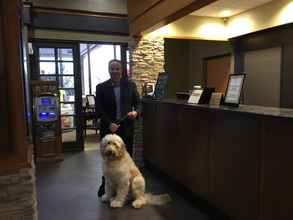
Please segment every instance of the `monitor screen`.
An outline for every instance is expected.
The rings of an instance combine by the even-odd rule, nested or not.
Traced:
[[[159,99],[164,98],[166,94],[165,95],[167,87],[168,74],[164,72],[160,73],[159,73],[155,87],[154,94],[153,93],[154,98]]]
[[[51,99],[49,98],[43,98],[42,97],[41,102],[42,105],[47,105],[45,106],[50,105],[51,105]]]
[[[229,80],[227,88],[224,102],[227,104],[233,104],[238,105],[240,101],[240,97],[243,85],[244,77],[245,79],[245,74],[232,74],[229,76]]]

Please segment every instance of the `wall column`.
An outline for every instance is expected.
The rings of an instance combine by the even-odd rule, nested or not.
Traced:
[[[142,88],[145,82],[151,83],[155,83],[157,79],[158,74],[165,71],[164,68],[165,61],[164,60],[164,38],[147,38],[145,37],[140,39],[134,40],[130,46],[130,57],[132,69],[132,78],[136,84],[138,89],[139,93],[142,94]],[[134,153],[133,157],[138,166],[143,167],[143,129],[142,125],[143,115],[137,120],[135,125],[134,146]]]

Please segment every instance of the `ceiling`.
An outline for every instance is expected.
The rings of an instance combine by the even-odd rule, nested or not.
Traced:
[[[219,0],[202,8],[190,14],[193,15],[199,16],[218,17],[229,17],[240,13],[256,7],[272,1],[273,0]]]

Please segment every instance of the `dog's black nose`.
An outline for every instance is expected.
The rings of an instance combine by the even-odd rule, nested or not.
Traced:
[[[114,154],[115,153],[111,150],[109,150],[105,152],[106,156],[113,156]]]

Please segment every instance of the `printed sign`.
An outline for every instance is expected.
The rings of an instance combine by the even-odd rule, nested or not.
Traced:
[[[198,104],[200,99],[203,92],[203,89],[197,89],[193,90],[191,95],[188,100],[188,103],[193,104]]]

